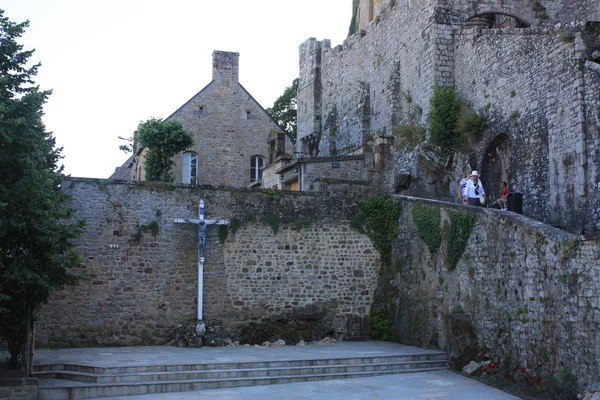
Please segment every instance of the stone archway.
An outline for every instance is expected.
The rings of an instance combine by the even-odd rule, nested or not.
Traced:
[[[511,188],[510,177],[510,155],[511,151],[510,144],[510,139],[506,133],[500,133],[493,139],[487,148],[483,156],[481,171],[481,181],[488,195],[488,198],[491,205],[500,195],[500,183],[504,181],[508,183],[510,189]]]
[[[488,13],[483,13],[472,16],[466,20],[465,25],[468,28],[476,27],[487,28],[513,29],[520,28],[527,28],[531,25],[523,20],[515,16],[501,13],[490,12]]]

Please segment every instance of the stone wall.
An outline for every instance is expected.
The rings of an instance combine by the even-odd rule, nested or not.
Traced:
[[[37,389],[38,387],[37,378],[14,378],[10,379],[0,379],[0,399],[21,400],[37,400]]]
[[[174,223],[175,218],[197,218],[199,200],[205,200],[206,217],[228,218],[237,229],[224,237],[222,228],[208,226],[204,282],[204,319],[208,322],[220,321],[223,327],[232,327],[243,322],[256,321],[309,305],[326,305],[334,316],[338,335],[343,335],[348,316],[368,316],[379,269],[379,256],[367,237],[352,229],[349,222],[356,211],[357,197],[350,193],[330,194],[325,198],[316,194],[269,192],[246,189],[217,189],[146,183],[112,183],[100,180],[72,179],[63,183],[63,188],[73,196],[72,205],[78,209],[77,217],[89,220],[84,235],[76,242],[87,266],[81,273],[86,279],[78,285],[55,293],[38,316],[36,338],[40,346],[84,346],[164,344],[169,330],[176,324],[196,317],[197,287],[198,228],[194,225]]]
[[[545,1],[524,3],[520,1],[403,1],[375,2],[369,0],[361,3],[361,8],[378,10],[365,29],[353,34],[340,46],[332,47],[328,40],[318,41],[310,39],[300,46],[300,77],[297,151],[303,151],[310,144],[318,143],[318,157],[350,154],[375,135],[390,135],[398,124],[425,125],[434,83],[455,88],[474,110],[484,112],[488,125],[481,138],[473,140],[468,153],[429,158],[430,150],[416,143],[396,151],[395,174],[411,177],[411,187],[404,193],[449,200],[455,187],[447,183],[461,180],[462,170],[468,167],[487,173],[482,178],[484,184],[496,198],[501,180],[507,180],[511,191],[523,193],[523,210],[526,215],[576,233],[599,231],[594,211],[598,208],[597,177],[589,172],[598,169],[600,164],[586,126],[596,124],[593,109],[597,101],[597,71],[585,66],[592,53],[600,49],[600,30],[593,21],[600,19],[598,6],[586,1]],[[466,29],[466,21],[474,15],[497,13],[515,17],[529,24],[530,28],[484,29],[480,28]]]
[[[400,197],[402,210],[398,238],[394,245],[394,263],[398,271],[389,284],[397,289],[396,305],[398,312],[395,322],[397,338],[404,343],[438,347],[456,355],[468,348],[487,349],[487,353],[511,360],[518,366],[543,365],[545,373],[549,376],[564,368],[581,383],[597,382],[600,376],[600,304],[597,293],[600,289],[600,244],[597,240],[585,240],[514,213]],[[456,249],[457,237],[449,233],[463,227],[456,221],[474,213],[477,219],[463,251]],[[423,238],[432,241],[430,234],[439,235],[442,245],[433,253]],[[417,221],[423,213],[438,217],[440,222],[431,226]],[[458,263],[453,267],[451,260],[457,251],[460,256]]]
[[[524,2],[520,0],[480,0],[476,2],[468,0],[437,0],[438,5],[449,7],[449,2],[452,8],[463,15],[465,19],[481,14],[492,13],[500,13],[517,17],[531,24],[540,23],[551,25],[557,22],[567,23],[573,21],[600,20],[600,10],[594,0],[565,0],[561,1],[551,0],[545,0],[539,1],[539,5],[533,2]],[[358,29],[365,29],[370,22],[386,11],[386,8],[395,7],[399,2],[402,6],[408,3],[401,0],[359,0],[359,14],[357,15]]]

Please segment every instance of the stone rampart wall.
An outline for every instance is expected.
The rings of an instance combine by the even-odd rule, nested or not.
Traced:
[[[78,209],[77,218],[86,218],[88,222],[84,235],[76,242],[87,266],[81,273],[87,280],[54,294],[38,316],[36,338],[40,346],[76,346],[164,344],[169,330],[176,324],[196,317],[197,285],[198,229],[196,225],[175,223],[174,218],[197,218],[199,200],[204,199],[207,218],[227,218],[236,224],[237,230],[224,238],[222,230],[214,226],[208,226],[204,282],[204,321],[211,322],[220,321],[223,327],[232,327],[243,322],[256,321],[309,305],[325,304],[334,315],[338,334],[342,335],[347,316],[368,316],[379,269],[379,256],[367,237],[352,229],[349,222],[356,211],[356,198],[350,193],[330,194],[325,198],[316,194],[269,192],[245,189],[219,189],[143,183],[118,184],[100,180],[73,179],[63,183],[63,188],[73,195],[72,205]]]
[[[510,140],[505,149],[510,151],[509,186],[511,191],[524,193],[524,213],[537,219],[566,227],[577,222],[570,221],[582,207],[581,199],[583,183],[582,165],[586,159],[582,144],[583,138],[578,116],[581,110],[579,91],[583,86],[578,73],[579,65],[574,43],[564,43],[557,39],[558,30],[533,28],[516,30],[466,30],[456,37],[457,44],[455,52],[456,84],[462,98],[467,99],[475,110],[484,109],[487,120],[486,132],[477,149],[478,165],[472,166],[480,170],[490,144],[499,134],[507,134]],[[495,187],[500,183],[484,181],[489,186]]]
[[[469,347],[484,349],[490,354],[511,360],[519,366],[543,365],[547,377],[562,370],[574,376],[581,383],[597,382],[600,377],[600,302],[597,295],[600,289],[600,243],[596,240],[585,240],[514,213],[400,197],[402,209],[398,239],[394,245],[394,262],[398,272],[392,281],[398,294],[397,304],[398,315],[395,321],[398,338],[404,343],[438,347],[457,355]],[[456,221],[476,213],[476,222],[463,251],[458,250],[460,259],[454,268],[451,261],[461,234],[451,236],[452,230],[461,227]],[[433,253],[423,238],[432,235],[441,237],[441,246]],[[441,223],[414,222],[424,214],[440,217]]]

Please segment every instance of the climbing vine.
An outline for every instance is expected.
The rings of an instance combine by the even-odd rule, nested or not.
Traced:
[[[448,256],[449,270],[451,271],[455,269],[465,249],[471,235],[474,226],[477,219],[477,215],[473,213],[453,212],[450,216],[450,226],[448,234]]]
[[[419,237],[426,243],[429,249],[432,254],[436,253],[440,247],[442,238],[442,227],[440,209],[436,207],[429,206],[418,203],[414,203],[412,211],[414,221],[417,227],[419,233]]]
[[[367,201],[362,201],[359,203],[360,209],[359,214],[352,219],[352,226],[360,232],[365,233],[371,240],[375,248],[379,251],[382,260],[382,264],[386,265],[391,262],[392,252],[392,241],[396,238],[398,231],[398,222],[400,215],[400,205],[396,202],[388,195],[383,195]]]

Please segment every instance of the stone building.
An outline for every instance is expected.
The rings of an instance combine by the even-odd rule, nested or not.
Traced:
[[[410,146],[398,146],[392,168],[396,192],[429,198],[454,199],[462,170],[476,169],[482,172],[482,180],[493,200],[498,194],[500,181],[508,181],[510,191],[523,193],[523,212],[533,218],[576,233],[600,231],[600,8],[595,0],[550,1],[482,0],[476,2],[463,0],[361,0],[354,11],[356,32],[334,48],[328,40],[309,39],[300,45],[300,80],[298,96],[298,137],[295,153],[315,160],[364,154],[363,146],[378,137],[393,138],[394,127],[405,124],[425,126],[435,83],[456,89],[460,98],[486,118],[486,130],[470,142],[469,150],[462,153],[449,153],[428,144],[425,140]]]
[[[273,161],[282,154],[269,154],[270,149],[268,140],[272,132],[281,132],[281,128],[259,103],[253,98],[239,82],[239,53],[213,51],[213,80],[165,120],[175,119],[194,135],[195,145],[189,150],[174,157],[174,171],[177,183],[223,186],[243,187],[260,182],[262,171],[268,164],[269,158]],[[134,139],[136,155],[128,166],[130,170],[129,176],[131,180],[141,181],[145,180],[143,164],[145,151]],[[282,135],[283,140],[288,142],[288,148],[293,149],[291,139],[286,135]]]

